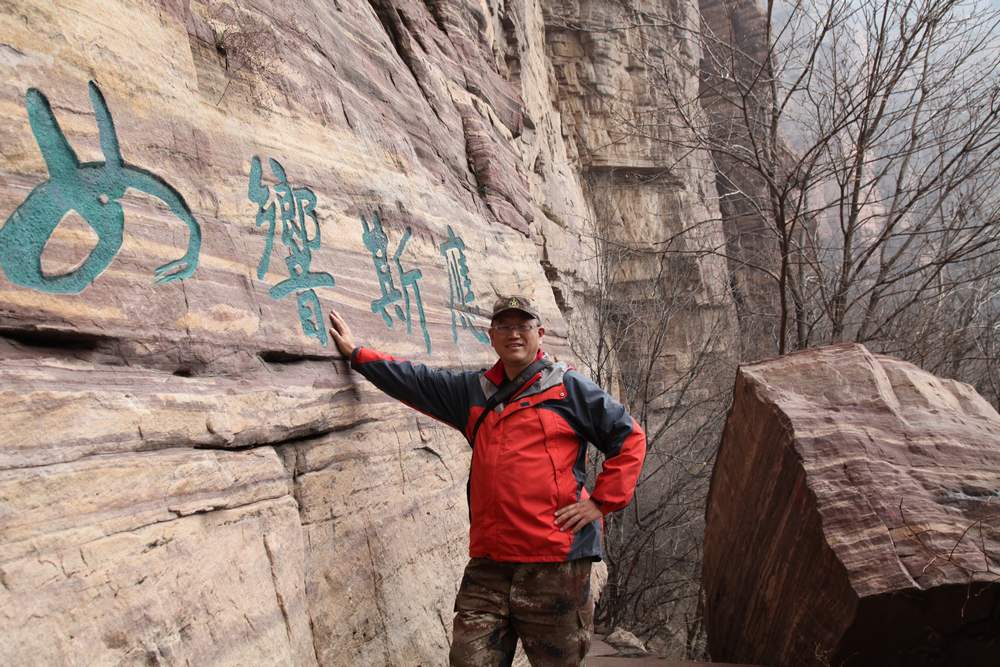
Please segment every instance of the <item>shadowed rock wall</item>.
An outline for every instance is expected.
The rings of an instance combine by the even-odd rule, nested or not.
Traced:
[[[331,307],[346,315],[362,341],[394,354],[451,368],[478,368],[492,363],[482,316],[496,292],[516,288],[538,299],[547,325],[546,350],[569,357],[567,313],[581,313],[594,253],[585,223],[592,215],[559,91],[561,65],[553,65],[539,2],[364,0],[276,2],[13,2],[0,18],[0,403],[0,663],[441,664],[449,640],[453,598],[466,555],[465,481],[469,452],[461,436],[379,394],[346,369],[324,331]],[[684,209],[684,198],[657,194],[631,224],[657,230],[662,202]],[[719,304],[725,279],[708,271],[702,287]]]
[[[708,122],[704,132],[706,142],[713,146],[753,145],[748,128],[759,128],[765,137],[770,126],[770,89],[762,84],[752,88],[747,81],[769,81],[771,64],[768,57],[767,15],[758,0],[699,0],[701,27],[704,36],[704,54],[701,62],[699,99]],[[712,156],[715,185],[725,232],[727,263],[741,330],[741,359],[757,359],[774,355],[780,329],[779,306],[775,297],[776,283],[762,270],[780,265],[776,235],[760,212],[770,198],[765,180],[728,150],[714,149]]]

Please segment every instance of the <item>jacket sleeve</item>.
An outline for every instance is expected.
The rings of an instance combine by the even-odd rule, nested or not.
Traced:
[[[356,347],[351,355],[350,366],[385,393],[413,408],[464,432],[466,428],[470,401],[468,384],[465,374],[431,368],[421,364],[416,364],[387,355],[368,348]]]
[[[574,403],[574,410],[579,416],[587,439],[605,455],[602,471],[597,477],[591,498],[605,514],[624,508],[631,501],[646,454],[646,436],[642,429],[623,406],[597,385],[574,371],[569,371],[564,378],[568,395]]]

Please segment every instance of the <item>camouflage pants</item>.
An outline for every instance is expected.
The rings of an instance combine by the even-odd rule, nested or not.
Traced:
[[[590,587],[591,560],[581,560],[559,563],[505,563],[482,558],[472,558],[466,567],[455,605],[454,634],[449,663],[453,667],[498,667],[511,665],[519,638],[532,667],[564,667],[581,665],[589,648],[594,604]]]

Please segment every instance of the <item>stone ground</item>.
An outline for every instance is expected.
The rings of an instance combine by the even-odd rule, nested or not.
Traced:
[[[585,665],[589,667],[696,667],[700,665],[719,665],[731,667],[754,667],[749,665],[736,665],[732,663],[711,663],[671,660],[653,656],[635,657],[618,657],[614,648],[595,636],[592,641],[590,650]]]

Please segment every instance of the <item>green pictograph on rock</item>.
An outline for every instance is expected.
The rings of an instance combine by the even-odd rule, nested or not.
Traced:
[[[101,146],[105,161],[81,162],[62,131],[44,94],[32,87],[26,93],[26,104],[31,128],[48,169],[49,179],[35,187],[0,229],[0,266],[11,282],[43,292],[75,294],[84,290],[108,267],[121,248],[124,230],[124,213],[119,201],[129,188],[160,198],[190,230],[188,246],[184,256],[155,269],[156,283],[165,283],[190,277],[197,267],[201,243],[201,230],[182,196],[158,175],[124,162],[111,114],[104,97],[92,80],[89,84],[89,93],[98,126]],[[46,244],[62,220],[73,210],[92,227],[98,238],[97,244],[80,266],[64,274],[52,276],[42,273],[41,257]]]

